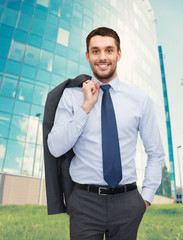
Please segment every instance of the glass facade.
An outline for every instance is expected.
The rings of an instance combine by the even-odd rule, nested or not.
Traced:
[[[85,58],[85,53],[86,49],[85,42],[86,37],[91,30],[100,26],[106,26],[115,29],[119,34],[121,39],[122,55],[123,57],[118,66],[120,79],[126,81],[146,90],[154,101],[162,135],[162,139],[167,152],[166,123],[164,113],[161,79],[156,38],[155,27],[153,21],[154,17],[148,0],[104,0],[95,0],[91,1],[85,0],[1,0],[0,5],[0,125],[0,171],[10,173],[40,177],[43,167],[42,130],[42,123],[45,100],[48,92],[67,78],[73,78],[81,73],[92,74],[89,65]],[[146,156],[141,142],[139,141],[137,148],[136,162],[139,180],[138,184],[141,188],[147,156]]]

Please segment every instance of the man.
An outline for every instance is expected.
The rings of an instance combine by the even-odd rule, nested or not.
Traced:
[[[161,172],[164,161],[164,153],[161,141],[157,122],[151,101],[145,92],[120,81],[117,75],[117,63],[121,58],[120,39],[116,32],[108,28],[102,27],[92,31],[86,39],[87,45],[86,59],[90,64],[93,74],[92,79],[85,81],[82,88],[69,88],[65,90],[59,102],[55,117],[54,125],[48,136],[48,146],[50,151],[53,156],[58,157],[65,153],[72,148],[75,154],[70,166],[70,174],[72,179],[75,183],[75,187],[68,200],[68,210],[70,217],[70,234],[71,240],[102,240],[105,232],[106,239],[119,240],[132,240],[136,239],[138,227],[145,211],[152,202],[155,193],[161,181]],[[136,171],[134,159],[138,132],[140,133],[148,158],[141,196],[136,188]]]

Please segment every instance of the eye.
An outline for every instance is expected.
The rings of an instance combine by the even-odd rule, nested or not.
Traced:
[[[97,50],[93,50],[92,53],[94,54],[98,54],[100,52]]]
[[[114,51],[112,49],[108,49],[107,52],[108,53],[112,53]]]

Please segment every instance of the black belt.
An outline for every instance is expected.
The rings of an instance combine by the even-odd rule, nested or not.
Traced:
[[[118,187],[114,188],[114,189],[108,186],[99,186],[95,185],[81,184],[75,183],[75,187],[76,187],[83,190],[90,192],[94,192],[99,194],[100,195],[112,195],[120,193],[122,193],[130,191],[137,189],[137,186],[135,182],[134,183],[123,185],[119,185]]]

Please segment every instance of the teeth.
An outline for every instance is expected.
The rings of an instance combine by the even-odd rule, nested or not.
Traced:
[[[108,66],[109,65],[99,65],[99,67],[104,68]]]

